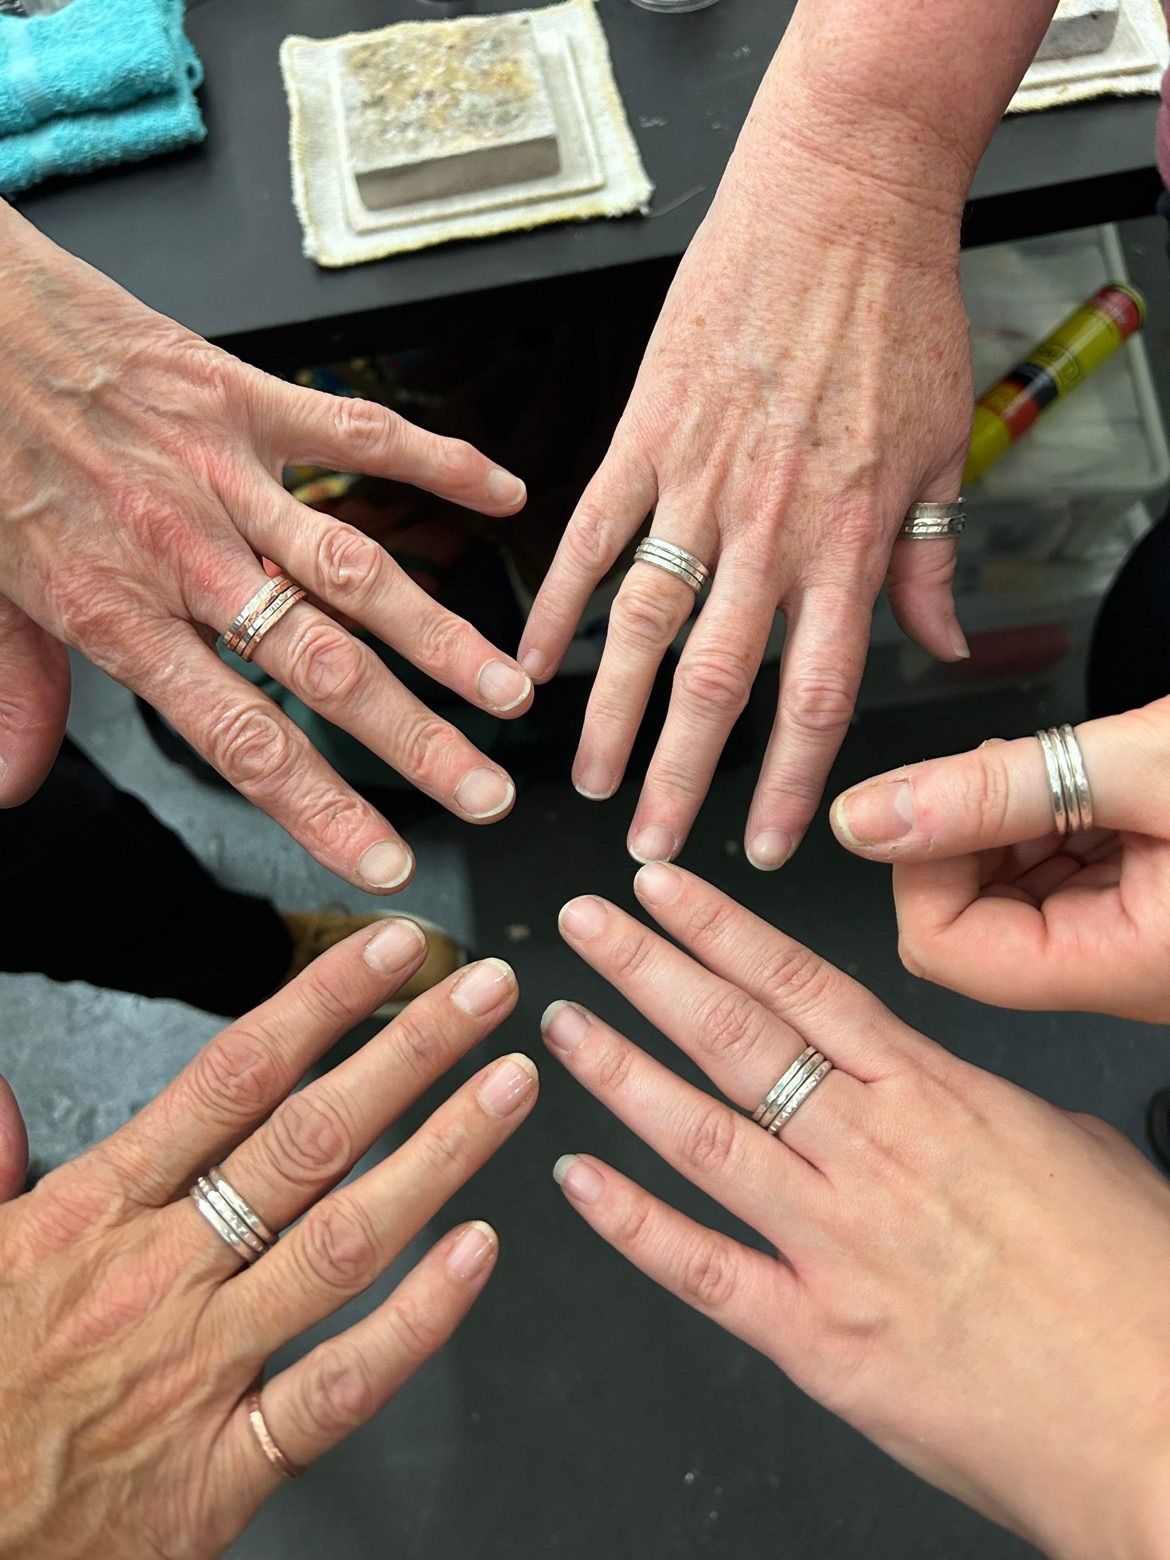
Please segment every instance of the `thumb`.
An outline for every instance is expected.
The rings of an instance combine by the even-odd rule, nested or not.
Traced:
[[[24,1121],[14,1093],[6,1080],[0,1075],[0,1203],[8,1202],[23,1191],[28,1172],[28,1142]]]
[[[1055,828],[1046,768],[1040,743],[1034,737],[986,744],[973,752],[905,767],[851,788],[836,799],[831,810],[831,823],[838,840],[849,849],[872,859],[911,862],[958,856],[1047,837]],[[1086,723],[1075,730],[1092,790],[1095,827],[1170,838],[1170,790],[1164,782],[1170,760],[1170,701],[1169,697],[1134,712]]]
[[[66,648],[37,625],[15,604],[0,596],[0,808],[15,806],[27,800],[38,788],[52,766],[64,735],[69,703],[70,677]]]

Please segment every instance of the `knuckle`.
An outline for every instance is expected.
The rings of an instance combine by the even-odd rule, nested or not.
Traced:
[[[439,1070],[443,1052],[442,1037],[435,1028],[422,1021],[409,1009],[393,1023],[390,1033],[395,1052],[414,1076],[427,1081],[431,1080]]]
[[[746,657],[733,649],[708,646],[689,657],[684,655],[676,674],[676,685],[690,702],[703,708],[710,708],[719,713],[738,715],[748,703],[754,679],[752,666]]]
[[[673,640],[680,625],[680,612],[668,593],[652,590],[637,580],[636,576],[629,576],[616,597],[611,610],[611,628],[623,639],[635,647],[663,651]]]
[[[367,600],[378,584],[386,556],[376,543],[353,527],[340,522],[333,522],[325,526],[318,539],[316,565],[321,593],[333,604],[343,609],[356,607]]]
[[[67,571],[60,575],[54,586],[54,607],[60,636],[67,643],[81,649],[102,651],[117,645],[126,628],[126,590],[113,575],[99,569],[89,569],[83,577],[74,577]]]
[[[441,719],[427,712],[419,716],[404,734],[402,748],[401,773],[420,784],[436,784],[446,756],[451,752],[452,729]]]
[[[365,652],[355,639],[333,622],[323,619],[307,623],[299,632],[291,648],[292,683],[310,702],[332,706],[352,703],[361,686],[366,670]]]
[[[277,786],[293,764],[293,741],[284,723],[275,712],[261,705],[247,704],[226,709],[209,733],[208,756],[215,767],[235,784],[245,788],[265,788]]]
[[[298,1246],[301,1262],[311,1282],[323,1290],[353,1293],[367,1287],[380,1270],[381,1262],[378,1244],[367,1217],[352,1200],[334,1194],[314,1209],[300,1226],[301,1236]]]
[[[832,970],[814,952],[797,943],[788,943],[769,955],[760,972],[760,988],[768,1005],[780,1009],[793,1006],[797,1002],[806,1009],[816,1007],[825,997],[832,980]]]
[[[721,897],[710,899],[700,897],[688,910],[686,925],[688,930],[683,942],[710,948],[718,947],[735,940],[735,923],[737,915],[742,913],[739,908]]]
[[[401,1351],[409,1359],[425,1359],[435,1352],[445,1340],[447,1330],[433,1313],[429,1313],[413,1301],[397,1296],[390,1304],[387,1311],[387,1319],[398,1340]]]
[[[264,1136],[270,1161],[280,1177],[300,1188],[318,1189],[322,1183],[338,1177],[348,1169],[355,1156],[352,1130],[335,1103],[324,1099],[317,1090],[310,1088],[291,1095],[273,1115]]]
[[[634,1055],[632,1048],[623,1042],[606,1046],[595,1059],[593,1070],[593,1078],[599,1092],[603,1095],[616,1095],[622,1091],[629,1079],[633,1065]]]
[[[744,1056],[755,1047],[763,1032],[764,1016],[756,1002],[746,993],[734,989],[717,992],[715,996],[699,1006],[696,1016],[704,1048],[716,1057]]]
[[[317,960],[298,977],[296,984],[296,996],[305,1011],[306,1018],[314,1030],[332,1031],[350,1026],[357,1017],[366,1015],[354,1009],[352,991],[338,988],[345,978],[335,971],[331,979],[328,973],[329,965],[322,966]]]
[[[607,523],[602,512],[589,505],[581,505],[564,532],[561,545],[573,565],[584,574],[598,575],[608,567],[611,560],[611,550]]]
[[[415,654],[418,662],[441,677],[463,662],[471,650],[472,633],[467,624],[449,612],[437,608],[416,624],[415,631],[417,646]]]
[[[1010,802],[1010,784],[1007,770],[1003,762],[985,752],[979,755],[977,762],[964,766],[961,780],[963,816],[969,818],[981,837],[995,835],[1002,830],[1007,820]]]
[[[434,441],[433,464],[436,478],[445,486],[466,488],[476,483],[480,473],[482,458],[477,450],[467,441],[449,438],[439,438]]]
[[[719,1173],[726,1168],[733,1152],[736,1140],[736,1123],[730,1112],[717,1104],[705,1105],[697,1108],[684,1120],[679,1135],[679,1154],[688,1169],[705,1176]]]
[[[336,432],[341,439],[359,448],[376,448],[383,453],[398,442],[398,418],[387,409],[371,401],[355,397],[338,396],[333,398],[332,415]]]
[[[303,1416],[308,1426],[328,1438],[346,1434],[367,1421],[378,1409],[378,1396],[360,1351],[340,1342],[330,1342],[315,1352],[309,1364],[303,1391]]]
[[[615,937],[608,951],[608,963],[613,973],[611,978],[619,982],[635,979],[643,973],[652,960],[654,951],[654,943],[651,935],[638,930],[623,932]]]
[[[365,829],[369,816],[367,806],[354,794],[329,792],[311,800],[307,794],[303,799],[302,816],[312,824],[312,833],[318,848],[344,853]]]
[[[725,1307],[732,1299],[737,1286],[738,1276],[734,1260],[719,1241],[702,1239],[683,1255],[679,1272],[679,1286],[684,1298],[708,1310],[718,1310]]]
[[[251,1119],[268,1107],[282,1089],[281,1071],[267,1036],[237,1026],[224,1031],[194,1058],[185,1091],[187,1107],[205,1121],[228,1125]]]
[[[782,716],[800,734],[816,737],[835,735],[850,724],[854,707],[854,690],[839,674],[825,670],[794,678],[782,694]]]
[[[649,1197],[641,1192],[628,1197],[616,1225],[613,1238],[618,1246],[628,1249],[636,1248],[643,1243],[651,1228],[652,1203]]]
[[[466,1172],[472,1156],[471,1134],[467,1122],[459,1118],[440,1122],[433,1119],[417,1137],[418,1148],[426,1163],[427,1171],[441,1181],[447,1181],[454,1177],[461,1179]]]

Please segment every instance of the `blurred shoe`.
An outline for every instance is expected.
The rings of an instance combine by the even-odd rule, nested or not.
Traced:
[[[286,983],[332,946],[364,928],[401,912],[387,911],[377,915],[356,914],[339,905],[330,905],[314,910],[280,912],[294,945]],[[451,934],[435,923],[419,916],[402,915],[422,928],[427,940],[427,953],[423,963],[410,980],[376,1011],[375,1017],[387,1019],[394,1017],[413,999],[435,986],[467,962],[468,953]]]

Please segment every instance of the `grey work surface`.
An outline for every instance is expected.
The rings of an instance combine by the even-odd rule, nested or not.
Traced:
[[[399,329],[453,327],[473,317],[475,295],[527,286],[515,305],[531,308],[534,283],[550,284],[561,306],[581,278],[677,260],[704,215],[757,85],[793,8],[794,0],[725,0],[705,11],[675,16],[648,13],[626,0],[600,0],[600,11],[632,126],[656,190],[650,216],[563,226],[447,247],[330,273],[304,258],[290,191],[286,109],[278,64],[279,42],[289,33],[325,36],[411,18],[513,9],[516,0],[458,0],[441,6],[418,0],[202,0],[189,11],[188,29],[206,64],[207,143],[189,153],[32,192],[19,205],[50,236],[100,268],[156,308],[212,339],[229,340],[256,360],[281,357],[298,334],[316,359],[370,347],[352,336],[362,318],[395,310]],[[975,207],[1007,203],[1010,211],[994,236],[1014,237],[1013,222],[1040,223],[1050,230],[1138,214],[1126,201],[1153,206],[1146,179],[1153,164],[1156,101],[1149,98],[1103,102],[1009,119],[998,131],[975,180]]]
[[[592,1150],[709,1222],[735,1228],[584,1093],[542,1049],[537,1023],[549,1000],[573,996],[601,1012],[674,1066],[679,1055],[566,949],[555,932],[557,908],[577,891],[598,891],[634,908],[624,836],[636,793],[630,783],[604,807],[577,798],[567,781],[522,784],[516,813],[492,829],[467,829],[436,811],[407,830],[420,859],[418,876],[399,904],[447,921],[479,952],[508,956],[522,982],[518,1012],[483,1051],[528,1050],[542,1065],[543,1097],[519,1136],[436,1219],[427,1241],[467,1216],[493,1220],[503,1237],[501,1267],[464,1329],[385,1413],[301,1481],[281,1492],[231,1552],[240,1560],[694,1560],[1022,1560],[1033,1551],[912,1478],[800,1394],[758,1356],[654,1287],[601,1244],[564,1203],[549,1173],[560,1152]],[[902,1016],[962,1054],[1066,1106],[1098,1112],[1140,1141],[1145,1101],[1170,1075],[1168,1032],[1097,1017],[1007,1014],[980,1007],[911,979],[897,963],[888,874],[840,851],[821,820],[791,866],[774,876],[753,872],[738,849],[755,766],[719,774],[684,861],[866,982]],[[5,1065],[29,1118],[34,1151],[44,1164],[76,1152],[164,1082],[218,1024],[185,1008],[22,977],[0,977]],[[72,730],[115,778],[140,793],[225,881],[291,904],[359,895],[338,887],[278,830],[234,797],[204,790],[150,747],[124,693],[80,666]],[[1012,735],[1077,713],[1074,691],[1043,699],[1024,691],[862,716],[850,734],[829,790],[906,759],[969,747],[990,733]],[[419,1107],[379,1145],[389,1150],[424,1112]],[[385,1282],[345,1314],[351,1318],[387,1292]],[[432,1106],[453,1084],[444,1079],[423,1104]]]

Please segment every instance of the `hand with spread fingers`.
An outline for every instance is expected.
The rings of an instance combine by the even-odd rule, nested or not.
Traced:
[[[1151,1022],[1170,1022],[1170,801],[1165,780],[1170,766],[1170,701],[1169,697],[1136,711],[1011,741],[991,740],[973,752],[908,766],[851,788],[835,801],[831,815],[836,836],[847,848],[873,861],[891,862],[903,961],[912,972],[988,1003],[1015,1008],[1098,1011]]]
[[[289,1092],[332,1043],[388,997],[423,961],[426,946],[415,924],[395,917],[338,945],[274,998],[215,1038],[168,1088],[118,1132],[19,1196],[27,1147],[12,1091],[0,1083],[0,1555],[25,1560],[200,1560],[221,1554],[273,1492],[377,1412],[456,1328],[489,1279],[498,1253],[495,1232],[475,1221],[447,1233],[377,1309],[264,1382],[267,1357],[371,1285],[526,1117],[538,1094],[536,1069],[526,1056],[503,1056],[465,1083],[400,1148],[358,1178],[331,1190],[410,1103],[500,1024],[516,1003],[516,982],[508,966],[492,958],[469,966],[415,1001],[381,1035],[296,1093]]]
[[[628,849],[638,861],[675,858],[695,821],[730,731],[749,699],[778,610],[787,617],[778,706],[745,830],[746,855],[761,870],[782,867],[805,833],[850,720],[866,660],[872,605],[884,581],[902,628],[934,655],[953,661],[969,654],[951,597],[959,489],[971,428],[972,388],[967,322],[958,282],[959,224],[973,170],[1037,46],[1053,6],[987,0],[976,40],[961,0],[888,7],[843,0],[800,0],[706,217],[676,274],[610,449],[572,516],[524,632],[519,661],[539,683],[557,671],[590,596],[654,511],[651,528],[618,589],[572,772],[579,792],[600,800],[620,784],[661,663],[710,574],[710,590],[678,661],[668,712],[629,828]]]
[[[564,1156],[554,1172],[572,1206],[598,1233],[650,1277],[766,1355],[801,1387],[916,1473],[1025,1537],[1055,1560],[1165,1560],[1170,1522],[1170,1187],[1121,1136],[1096,1119],[1070,1114],[960,1060],[898,1020],[861,986],[679,867],[655,863],[638,872],[635,891],[665,937],[599,898],[576,898],[561,913],[567,943],[705,1071],[723,1100],[683,1080],[576,1003],[554,1002],[542,1021],[548,1046],[576,1078],[670,1164],[774,1247],[768,1254],[690,1220],[587,1153]]]
[[[68,699],[68,644],[154,705],[211,764],[337,875],[372,892],[390,892],[410,880],[414,857],[389,822],[341,780],[293,723],[219,659],[210,641],[236,628],[228,643],[462,819],[487,823],[506,815],[516,794],[510,776],[399,684],[374,653],[301,593],[355,621],[474,705],[506,719],[525,713],[533,686],[515,661],[437,603],[362,532],[300,505],[280,485],[282,467],[303,462],[400,479],[487,515],[508,516],[524,504],[524,484],[465,443],[425,433],[377,405],[301,389],[254,370],[140,304],[112,282],[58,249],[0,201],[0,269],[6,324],[0,340],[0,652],[5,674],[0,706],[0,805],[15,805],[37,788],[60,745]],[[262,559],[287,572],[269,578]]]

